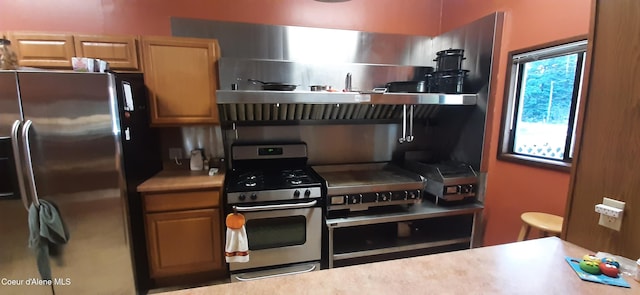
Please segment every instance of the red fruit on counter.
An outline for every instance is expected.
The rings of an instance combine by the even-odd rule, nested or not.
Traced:
[[[612,264],[608,264],[604,262],[602,262],[599,264],[599,268],[602,273],[607,276],[614,278],[618,277],[618,267]]]
[[[601,262],[612,265],[617,266],[615,267],[620,268],[620,264],[615,260],[611,258],[606,258],[606,257],[601,259]]]

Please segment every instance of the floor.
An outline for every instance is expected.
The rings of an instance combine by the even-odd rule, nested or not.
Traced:
[[[148,294],[157,294],[165,292],[180,290],[185,289],[194,288],[213,285],[221,284],[230,283],[230,279],[226,279],[222,280],[216,280],[208,282],[191,285],[175,286],[163,288],[158,288],[149,290]]]

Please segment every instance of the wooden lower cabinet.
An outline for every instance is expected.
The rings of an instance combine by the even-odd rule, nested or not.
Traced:
[[[227,273],[223,254],[222,217],[219,205],[220,193],[216,191],[193,191],[183,192],[149,193],[143,195],[144,201],[146,235],[150,277],[156,281],[170,281],[176,278],[180,278],[175,282],[196,282],[204,277],[209,281],[226,277]]]
[[[150,273],[152,277],[172,276],[184,274],[218,270],[222,270],[222,252],[220,240],[221,232],[219,218],[220,214],[219,209],[203,209],[195,210],[159,213],[151,213],[146,215],[146,220],[148,227],[148,231],[150,266]]]

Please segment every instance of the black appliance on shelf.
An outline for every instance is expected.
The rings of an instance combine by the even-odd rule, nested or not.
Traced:
[[[462,63],[464,59],[464,49],[448,49],[446,50],[437,51],[435,60],[436,64],[436,70],[430,78],[430,92],[453,94],[463,93],[464,89],[463,90],[464,81],[469,71],[462,69]]]
[[[433,92],[433,83],[432,76],[434,71],[434,67],[416,67],[414,73],[414,78],[410,81],[400,81],[390,82],[385,85],[387,92],[396,93],[424,93]]]
[[[436,67],[436,71],[451,71],[458,70],[462,69],[462,62],[465,58],[464,57],[464,49],[448,49],[446,50],[438,51],[436,54],[437,58],[433,60],[437,63]]]

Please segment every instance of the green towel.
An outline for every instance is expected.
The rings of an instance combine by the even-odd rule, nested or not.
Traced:
[[[32,203],[29,209],[28,221],[30,230],[29,243],[29,247],[35,250],[37,265],[41,278],[45,280],[51,280],[51,272],[49,260],[50,248],[59,245],[65,244],[69,239],[69,234],[56,206],[50,202],[45,200],[39,200],[40,205],[38,208]]]

